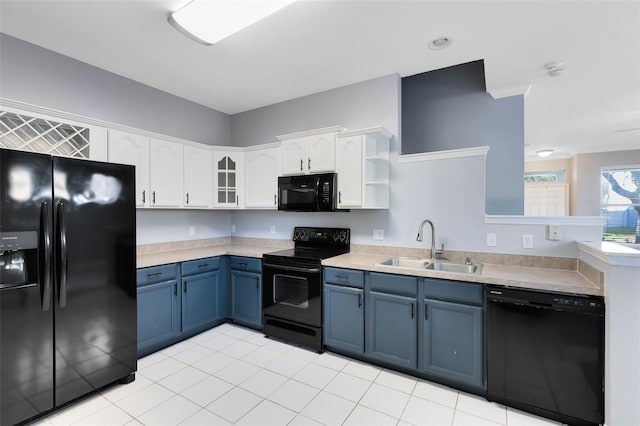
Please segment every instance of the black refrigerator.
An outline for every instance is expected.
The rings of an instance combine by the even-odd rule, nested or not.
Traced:
[[[0,425],[12,425],[39,416],[117,380],[126,384],[134,379],[137,366],[137,342],[135,196],[134,167],[9,150],[0,150]]]

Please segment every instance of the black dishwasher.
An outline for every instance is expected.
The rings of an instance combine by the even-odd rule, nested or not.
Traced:
[[[495,286],[486,286],[487,306],[487,399],[569,424],[604,424],[604,302],[602,297],[579,296],[522,290]]]

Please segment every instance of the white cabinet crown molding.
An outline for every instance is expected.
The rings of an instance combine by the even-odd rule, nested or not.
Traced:
[[[393,135],[392,133],[382,126],[373,127],[361,129],[350,131],[345,131],[340,133],[336,135],[338,138],[342,138],[356,136],[365,135],[373,133],[378,133],[384,136],[385,138],[390,139]]]
[[[310,130],[298,132],[282,135],[277,136],[277,139],[281,141],[285,140],[305,137],[319,134],[336,132],[338,133],[348,130],[341,126],[337,126],[333,126],[322,128]]]
[[[402,163],[417,162],[438,160],[454,158],[459,158],[477,156],[486,156],[489,150],[489,146],[481,146],[479,147],[467,148],[420,153],[400,155],[398,158],[398,163]]]
[[[270,149],[275,148],[275,149],[280,148],[281,144],[281,142],[277,141],[279,142],[274,142],[249,146],[243,147],[244,152],[258,151],[266,149]]]

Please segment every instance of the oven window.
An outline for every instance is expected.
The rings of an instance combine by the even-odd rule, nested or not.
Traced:
[[[305,309],[309,306],[309,287],[307,279],[287,275],[275,274],[273,278],[273,295],[274,303]]]

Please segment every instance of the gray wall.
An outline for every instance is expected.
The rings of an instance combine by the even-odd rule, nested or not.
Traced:
[[[418,225],[422,219],[429,218],[435,223],[437,244],[449,249],[490,252],[573,257],[577,256],[575,240],[600,239],[600,229],[596,227],[563,227],[563,241],[553,242],[545,240],[545,225],[485,225],[485,158],[481,156],[411,163],[399,163],[400,146],[395,136],[391,144],[390,167],[390,208],[386,210],[356,210],[346,213],[291,213],[271,211],[232,211],[230,223],[236,226],[234,236],[245,237],[291,239],[293,226],[335,226],[352,228],[352,243],[427,248],[428,243],[415,242]],[[338,124],[353,129],[382,125],[397,136],[400,124],[399,112],[400,94],[399,77],[395,75],[376,79],[250,111],[232,116],[232,141],[239,146],[272,142],[280,134]],[[522,249],[522,237],[524,233],[533,235],[535,249]],[[493,248],[486,247],[486,232],[497,233],[497,246]],[[373,229],[384,229],[384,240],[375,242],[372,238]],[[463,196],[451,195],[460,193],[460,188],[464,188]],[[275,226],[275,234],[270,233],[271,225]],[[523,182],[521,169],[518,182]]]
[[[379,78],[260,108],[231,116],[231,140],[233,146],[247,146],[275,142],[278,135],[337,125],[341,125],[350,129],[356,129],[374,126],[384,126],[394,135],[399,135],[399,88],[400,80],[397,74]]]
[[[0,33],[0,97],[127,126],[202,143],[220,145],[230,145],[230,117],[225,114],[76,60],[7,35]]]
[[[640,165],[640,149],[637,150],[621,151],[581,154],[575,156],[576,188],[575,194],[576,198],[575,206],[576,206],[575,214],[581,216],[600,216],[600,176],[601,168],[605,167],[624,166],[636,166]]]
[[[229,237],[230,231],[231,215],[229,211],[187,210],[154,210],[148,209],[144,210],[138,209],[136,213],[137,219],[137,244],[145,244],[223,237]],[[189,235],[189,226],[195,227],[195,235]]]
[[[406,154],[483,146],[490,146],[487,158],[486,193],[486,213],[491,214],[503,214],[520,215],[524,213],[524,186],[523,181],[524,159],[524,97],[520,95],[496,100],[486,93],[483,60],[402,78],[402,153]]]

